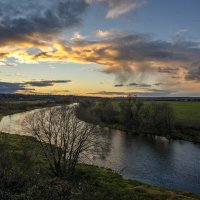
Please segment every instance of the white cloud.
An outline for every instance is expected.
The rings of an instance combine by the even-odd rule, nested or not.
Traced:
[[[22,77],[22,74],[20,73],[15,73],[15,76],[18,77]]]
[[[18,65],[16,63],[12,63],[5,61],[0,61],[0,66],[1,66],[5,67],[3,66],[14,67]]]
[[[72,35],[71,40],[84,40],[86,37],[82,35],[78,32],[76,32]]]
[[[110,30],[99,30],[95,32],[94,35],[98,37],[102,37],[117,36],[122,36],[127,35],[127,33],[122,31]]]
[[[188,35],[189,31],[186,29],[181,29],[177,31],[174,35],[176,40],[184,40]]]
[[[127,0],[117,0],[119,1],[114,0],[110,0],[109,6],[109,10],[106,16],[106,18],[114,18],[131,11],[132,10],[134,10],[144,5],[145,2],[144,1],[140,1],[132,0],[133,1]]]
[[[104,4],[108,6],[108,11],[106,17],[107,18],[115,18],[121,15],[141,7],[146,3],[146,0],[86,0],[86,2],[90,4],[95,2]]]

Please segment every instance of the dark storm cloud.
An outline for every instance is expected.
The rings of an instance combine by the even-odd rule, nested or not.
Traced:
[[[179,68],[183,68],[188,71],[188,75],[185,76],[186,80],[191,79],[200,80],[200,52],[199,43],[192,42],[188,41],[174,42],[169,42],[157,40],[152,40],[152,38],[147,35],[141,34],[133,34],[125,37],[109,40],[103,41],[108,46],[97,50],[96,51],[98,62],[99,58],[103,58],[114,61],[114,65],[101,70],[107,73],[114,73],[118,75],[121,80],[125,80],[131,76],[131,74],[134,74],[136,68],[141,72],[145,72],[156,71],[155,67],[152,66],[152,62],[157,63],[162,63],[164,66],[158,68],[158,72],[163,73],[174,74],[178,72]],[[118,53],[113,55],[107,53],[108,49]],[[90,60],[95,59],[95,58],[90,58]],[[171,64],[171,67],[166,66]]]
[[[33,93],[35,89],[31,88],[29,88],[30,86],[33,87],[43,87],[54,86],[55,84],[62,83],[68,83],[72,81],[70,80],[47,80],[45,81],[34,81],[19,83],[2,82],[0,82],[0,93],[15,93],[19,91],[26,91],[31,92]]]
[[[10,93],[12,94],[18,92],[16,91],[29,90],[31,89],[25,88],[25,86],[23,84],[19,83],[14,83],[4,82],[0,82],[0,93],[7,93],[5,94]]]
[[[160,68],[162,67],[158,68],[158,72],[161,73],[174,74],[176,74],[177,73],[179,69],[178,68],[168,67]]]
[[[147,88],[153,86],[151,84],[147,84],[143,83],[143,84],[134,83],[130,83],[126,85],[124,84],[117,84],[113,86],[116,87],[126,87],[124,86],[132,87],[132,86],[144,88],[144,87]]]
[[[124,87],[126,85],[122,84],[118,84],[114,85],[114,87]]]
[[[197,68],[191,71],[189,71],[185,78],[187,79],[185,80],[194,80],[199,81],[200,79],[200,67],[198,68]]]
[[[128,86],[142,87],[151,87],[153,85],[149,84],[144,84],[146,83],[142,84],[134,83],[129,83]]]
[[[154,86],[162,86],[164,84],[162,83],[155,83]]]
[[[1,52],[0,53],[0,59],[6,57],[8,54],[9,53]]]
[[[136,40],[131,36],[128,38],[124,38],[124,41],[126,41],[126,48],[121,47],[124,51],[121,56],[124,58],[128,59],[132,59],[140,61],[144,60],[149,61],[188,61],[192,59],[193,58],[197,58],[197,56],[200,52],[200,48],[195,48],[197,44],[193,43],[188,43],[186,46],[185,43],[178,43],[180,44],[166,42],[164,41],[160,41],[152,40],[151,38],[147,38],[141,35],[140,39]],[[129,45],[128,41],[130,41]]]
[[[191,41],[180,41],[170,42],[152,39],[149,35],[136,33],[132,33],[132,34],[121,37],[105,39],[103,40],[92,40],[94,41],[85,40],[70,42],[59,41],[59,48],[52,52],[52,51],[29,55],[33,61],[46,61],[50,60],[55,61],[66,61],[66,59],[76,62],[83,63],[95,63],[101,65],[100,71],[109,74],[115,74],[118,82],[123,83],[134,78],[133,76],[138,73],[145,74],[157,73],[158,72],[164,74],[175,74],[183,69],[186,73],[182,73],[182,77],[185,74],[185,80],[200,80],[200,43]]]
[[[54,84],[61,83],[68,83],[73,81],[69,80],[45,80],[43,81],[33,81],[22,83],[25,85],[29,85],[33,87],[44,87],[53,86]]]
[[[23,37],[28,35],[29,36],[35,33],[39,34],[43,34],[54,33],[58,32],[65,28],[71,27],[80,23],[81,22],[80,18],[80,14],[84,12],[87,6],[86,2],[83,0],[22,0],[18,1],[14,0],[0,0],[0,41],[5,42],[8,40],[23,40]]]

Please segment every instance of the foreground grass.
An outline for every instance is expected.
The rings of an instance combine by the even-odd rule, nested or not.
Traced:
[[[39,143],[34,138],[16,135],[0,134],[0,145],[1,149],[0,158],[0,173],[1,177],[0,182],[0,199],[24,200],[62,200],[66,199],[73,200],[116,200],[155,199],[159,200],[170,199],[191,200],[200,199],[200,198],[192,194],[163,189],[138,182],[137,181],[125,180],[119,175],[111,170],[82,164],[77,166],[76,172],[74,180],[61,180],[63,179],[53,177],[49,172],[47,168],[47,164],[44,159],[40,150]]]

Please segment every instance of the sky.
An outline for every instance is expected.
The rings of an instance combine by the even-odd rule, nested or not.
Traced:
[[[200,96],[200,15],[199,11],[200,5],[200,0],[79,0],[18,0],[0,0],[0,93],[77,95],[96,96],[126,96],[130,94],[149,97],[172,96]]]

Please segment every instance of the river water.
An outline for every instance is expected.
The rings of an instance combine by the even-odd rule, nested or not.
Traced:
[[[110,168],[122,174],[126,178],[141,181],[150,184],[168,188],[191,192],[198,194],[200,194],[200,145],[178,140],[168,140],[162,137],[133,136],[125,134],[124,132],[115,130],[107,130],[111,143],[111,149],[105,160],[97,160],[92,163],[95,164],[109,168]],[[23,134],[21,123],[26,115],[28,113],[22,113],[4,117],[0,123],[0,131],[16,134]]]

